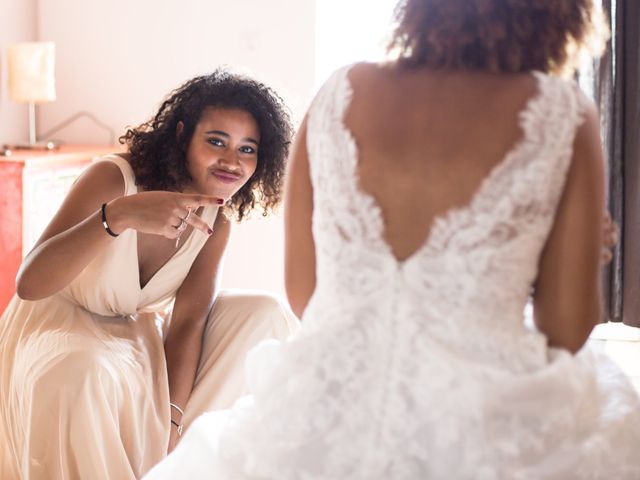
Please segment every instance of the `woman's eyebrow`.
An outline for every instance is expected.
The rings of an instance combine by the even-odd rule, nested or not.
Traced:
[[[229,138],[230,136],[229,134],[223,131],[219,130],[209,130],[211,131],[206,131],[205,134],[216,134]]]
[[[223,131],[219,130],[209,130],[211,131],[206,131],[205,134],[216,134],[220,136],[223,136],[227,138],[231,138],[229,134]],[[258,141],[251,137],[247,137],[242,139],[242,141],[245,141],[253,143],[256,145],[260,145]]]

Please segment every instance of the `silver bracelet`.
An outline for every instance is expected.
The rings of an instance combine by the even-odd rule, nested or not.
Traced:
[[[181,424],[179,424],[173,420],[171,420],[171,424],[175,426],[176,426],[178,435],[180,438],[182,435],[183,429],[183,425]]]
[[[173,403],[170,403],[170,407],[175,409],[182,415],[180,416],[184,416],[184,411],[177,405]]]

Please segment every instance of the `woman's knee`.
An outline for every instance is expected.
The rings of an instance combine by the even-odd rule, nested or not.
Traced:
[[[81,396],[84,389],[89,388],[94,390],[99,388],[102,392],[94,392],[103,394],[113,390],[115,385],[114,370],[106,364],[106,360],[99,349],[85,348],[63,353],[56,358],[51,359],[47,367],[38,372],[33,372],[34,399],[54,399],[59,397],[64,398],[72,402],[76,401]]]
[[[234,323],[241,322],[251,329],[270,330],[275,338],[285,338],[298,330],[298,321],[286,303],[275,295],[267,293],[250,291],[248,292],[220,292],[212,313],[212,317],[225,316],[228,320],[235,318]]]

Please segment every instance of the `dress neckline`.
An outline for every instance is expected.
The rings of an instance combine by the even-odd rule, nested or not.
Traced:
[[[192,228],[185,240],[176,250],[153,274],[144,285],[141,284],[140,269],[140,261],[138,243],[138,234],[137,230],[133,230],[132,239],[133,243],[134,259],[133,263],[135,270],[136,285],[139,292],[145,291],[150,284],[177,258],[183,255],[190,247],[193,242],[195,228]],[[117,154],[114,154],[109,157],[115,157],[115,161],[111,158],[121,169],[122,173],[125,178],[125,194],[130,195],[140,193],[140,189],[135,180],[135,174],[127,158]],[[199,215],[202,216],[206,210],[203,208]]]
[[[517,117],[522,133],[502,158],[491,168],[489,172],[479,183],[468,202],[461,206],[448,208],[433,217],[425,237],[416,249],[406,257],[400,258],[396,256],[391,245],[387,242],[384,218],[381,207],[373,195],[362,188],[357,169],[360,157],[359,150],[354,135],[346,123],[346,118],[353,96],[353,86],[348,75],[353,66],[349,66],[342,71],[338,79],[338,88],[342,90],[339,97],[342,101],[338,112],[339,130],[347,147],[349,164],[351,168],[349,178],[350,186],[358,199],[356,203],[365,215],[370,215],[369,225],[373,230],[374,240],[381,250],[400,268],[413,261],[434,246],[437,238],[454,228],[455,223],[473,212],[488,194],[497,180],[517,159],[521,158],[521,152],[529,146],[531,123],[527,120],[535,114],[540,103],[544,101],[546,74],[533,70],[531,74],[536,81],[536,91],[527,100],[523,108],[518,112]]]

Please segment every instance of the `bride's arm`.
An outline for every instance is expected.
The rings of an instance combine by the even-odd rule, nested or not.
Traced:
[[[307,134],[307,123],[305,118],[296,136],[290,156],[285,193],[285,281],[287,297],[294,313],[301,318],[315,287],[316,280],[315,271],[315,247],[311,229],[313,206],[313,190],[309,173],[309,166],[306,142]]]
[[[553,227],[542,254],[539,273],[534,294],[534,318],[539,329],[546,335],[551,346],[565,348],[575,353],[584,345],[593,327],[601,318],[600,266],[602,243],[604,200],[604,161],[600,139],[598,115],[595,106],[591,102],[586,113],[586,121],[578,130],[574,143],[573,156]]]

